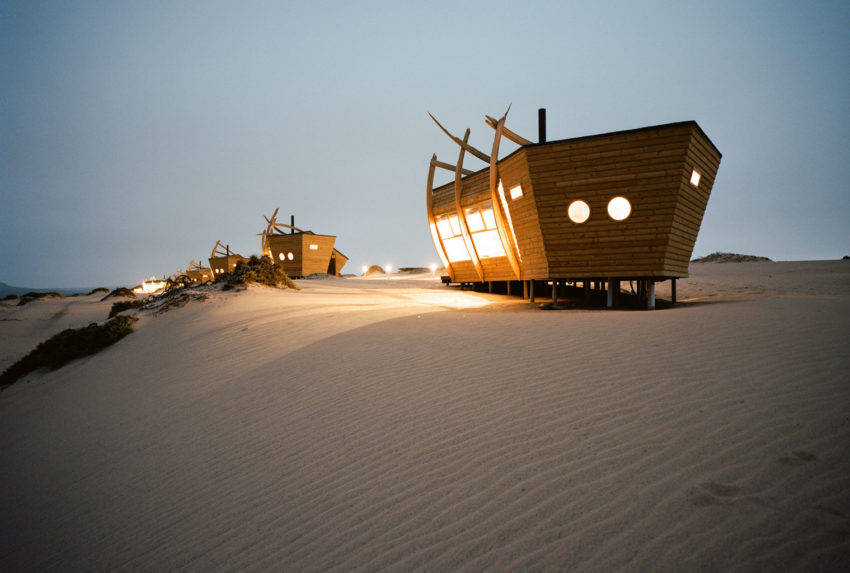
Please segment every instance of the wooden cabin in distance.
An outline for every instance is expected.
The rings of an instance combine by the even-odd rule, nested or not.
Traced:
[[[688,265],[722,155],[694,121],[690,121],[550,142],[545,141],[545,113],[541,109],[540,142],[535,144],[505,128],[505,116],[498,120],[487,116],[486,123],[495,130],[494,144],[489,156],[468,144],[469,129],[462,140],[440,127],[461,148],[457,164],[447,164],[432,156],[427,185],[427,210],[432,239],[452,282],[471,283],[522,281],[526,291],[541,279],[552,283],[554,294],[557,282],[605,283],[609,292],[609,307],[620,280],[635,280],[646,295],[649,307],[654,307],[654,282],[688,277]],[[453,172],[455,181],[433,188],[434,174],[437,167]],[[489,164],[478,172],[462,167],[466,152]],[[497,159],[502,137],[521,146],[503,159]]]
[[[321,235],[294,227],[294,216],[290,226],[277,222],[278,207],[274,212],[271,218],[265,217],[267,224],[266,230],[261,233],[261,248],[263,255],[268,256],[277,264],[281,265],[289,277],[297,278],[317,274],[339,275],[348,258],[335,248],[336,236]]]
[[[213,280],[215,280],[220,276],[232,272],[236,265],[241,260],[247,260],[246,258],[236,253],[232,253],[228,246],[222,245],[221,241],[217,241],[211,252],[209,259],[210,267],[213,273]]]
[[[195,262],[193,259],[184,274],[194,283],[199,284],[205,284],[214,280],[214,274],[211,268],[203,267],[200,262]]]

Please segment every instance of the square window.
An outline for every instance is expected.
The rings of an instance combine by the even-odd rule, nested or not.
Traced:
[[[523,196],[523,193],[521,185],[518,185],[510,189],[510,196],[512,200],[515,200]]]
[[[700,181],[700,177],[701,177],[700,173],[694,169],[692,172],[690,179],[690,184],[695,187],[698,187]]]
[[[310,250],[318,250],[318,245],[316,244],[310,244],[309,247]]]

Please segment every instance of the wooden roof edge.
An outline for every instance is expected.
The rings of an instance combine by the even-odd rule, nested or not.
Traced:
[[[540,146],[544,146],[611,136],[616,135],[623,135],[664,128],[682,127],[688,125],[696,128],[722,159],[722,154],[694,119],[686,121],[676,122],[623,130],[556,140],[551,140],[541,143],[533,143],[521,146],[498,161],[501,162],[524,150]],[[433,188],[433,191],[441,190],[445,187],[454,185],[453,181]],[[467,176],[475,175],[480,173],[489,171],[489,167],[484,167]]]
[[[551,140],[541,143],[534,143],[520,147],[520,149],[541,146],[606,137],[631,134],[660,129],[667,129],[688,126],[695,127],[698,131],[711,145],[718,154],[722,155],[715,145],[695,120],[686,120],[683,121],[660,124],[629,129],[575,137],[556,140]]]

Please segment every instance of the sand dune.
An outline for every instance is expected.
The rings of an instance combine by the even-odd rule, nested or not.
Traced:
[[[518,299],[447,289],[434,280],[301,280],[299,292],[257,288],[240,293],[218,293],[209,300],[156,316],[143,316],[135,333],[98,355],[72,363],[57,372],[33,375],[0,394],[0,503],[0,570],[291,570],[295,571],[670,570],[841,570],[850,565],[850,434],[847,339],[850,334],[850,264],[840,262],[692,265],[692,278],[679,283],[679,299],[691,301],[668,311],[540,311]],[[1,323],[3,339],[35,329],[36,315]],[[19,352],[4,345],[0,360]]]

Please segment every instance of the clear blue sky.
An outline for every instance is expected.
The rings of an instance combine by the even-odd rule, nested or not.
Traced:
[[[473,145],[488,150],[493,137],[483,115],[500,116],[511,102],[508,127],[535,140],[537,108],[547,107],[549,140],[696,119],[724,156],[693,255],[730,250],[785,260],[839,258],[850,253],[850,2],[831,2],[533,2],[467,2],[177,1],[0,1],[0,282],[31,287],[74,287],[127,284],[185,269],[191,259],[206,258],[218,238],[244,255],[259,252],[263,217],[279,207],[286,222],[292,212],[299,227],[337,236],[337,248],[351,258],[345,272],[359,272],[362,265],[423,266],[437,261],[425,221],[425,184],[431,153],[453,162],[458,150],[426,116],[430,110],[455,134],[471,126]],[[470,157],[466,167],[482,168]]]

